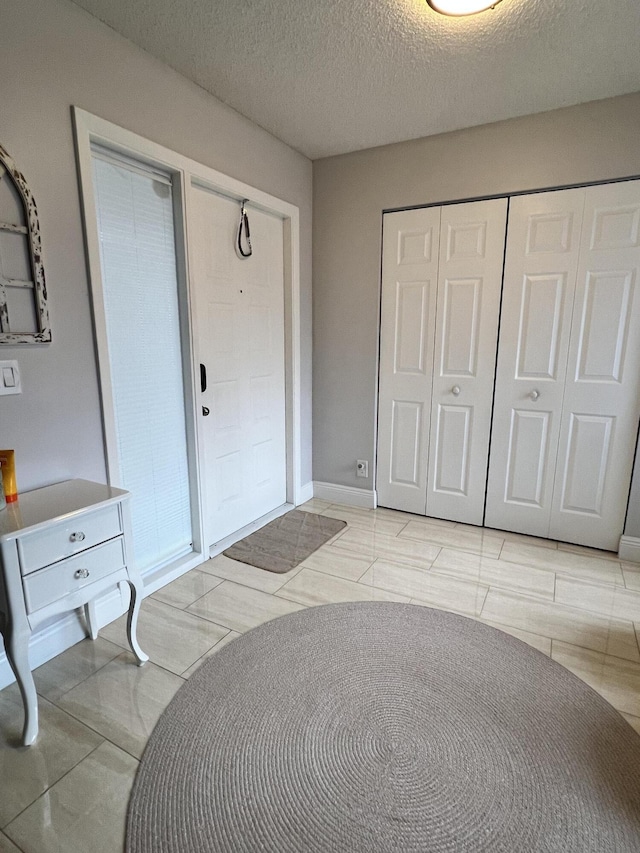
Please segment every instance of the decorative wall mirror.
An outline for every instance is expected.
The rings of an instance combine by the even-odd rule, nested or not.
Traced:
[[[45,277],[41,254],[41,238],[36,204],[26,181],[5,149],[0,144],[0,344],[47,343],[51,341]]]

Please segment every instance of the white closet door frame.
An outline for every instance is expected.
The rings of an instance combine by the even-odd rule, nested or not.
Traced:
[[[92,176],[91,147],[94,143],[169,174],[173,183],[177,270],[180,297],[181,321],[185,355],[184,366],[186,421],[193,513],[193,552],[181,560],[152,574],[147,580],[144,593],[149,594],[209,558],[209,551],[205,544],[203,492],[200,473],[203,468],[203,443],[197,409],[200,404],[199,367],[188,264],[188,230],[186,196],[192,181],[237,199],[250,198],[252,205],[282,217],[284,222],[285,265],[285,373],[287,465],[287,503],[295,506],[301,502],[304,485],[301,481],[301,381],[300,358],[300,259],[299,210],[296,206],[210,168],[74,106],[73,114],[82,210],[90,280],[105,442],[105,454],[109,483],[118,486],[118,451],[113,404],[113,391],[108,355],[99,243]]]

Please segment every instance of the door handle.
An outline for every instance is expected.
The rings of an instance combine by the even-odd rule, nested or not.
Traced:
[[[201,363],[200,366],[200,375],[201,391],[203,394],[206,390],[207,384],[206,370],[206,366]]]
[[[202,406],[202,413],[205,417],[209,415],[210,414],[210,410],[208,407],[204,406]]]
[[[538,391],[534,389],[534,390],[531,391],[529,395],[532,401],[536,401],[539,397],[540,395],[539,391]]]
[[[451,389],[451,393],[455,396],[459,395],[461,390],[459,386],[458,385],[454,385]]]

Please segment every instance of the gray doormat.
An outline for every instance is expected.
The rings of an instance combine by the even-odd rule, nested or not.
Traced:
[[[136,777],[129,806],[126,851],[133,853],[474,853],[635,853],[640,850],[640,737],[606,701],[566,669],[519,640],[474,620],[421,606],[386,602],[364,602],[313,607],[266,623],[228,644],[198,669],[175,696],[150,738]]]
[[[277,573],[284,573],[294,568],[346,526],[345,521],[298,510],[292,510],[236,543],[222,553],[229,558]]]

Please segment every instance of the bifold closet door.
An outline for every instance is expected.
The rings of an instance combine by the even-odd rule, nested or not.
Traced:
[[[442,206],[441,221],[435,338],[426,509],[426,515],[479,525],[483,522],[499,314],[505,239],[507,199]]]
[[[483,515],[507,202],[503,199],[388,214],[384,216],[378,440],[378,502],[384,506],[480,525]]]
[[[499,344],[485,521],[486,526],[546,537],[548,533],[557,454],[584,204],[584,189],[512,197],[510,205]]]
[[[623,527],[640,412],[640,301],[637,290],[640,271],[640,181],[519,197],[511,202],[485,525],[616,550]]]
[[[640,272],[640,180],[587,188],[563,409],[549,535],[553,538],[617,551],[624,524],[640,413],[640,296],[638,292]]]
[[[421,514],[425,513],[432,377],[432,369],[438,270],[440,207],[384,214],[383,236],[377,475],[377,498],[380,505]]]

